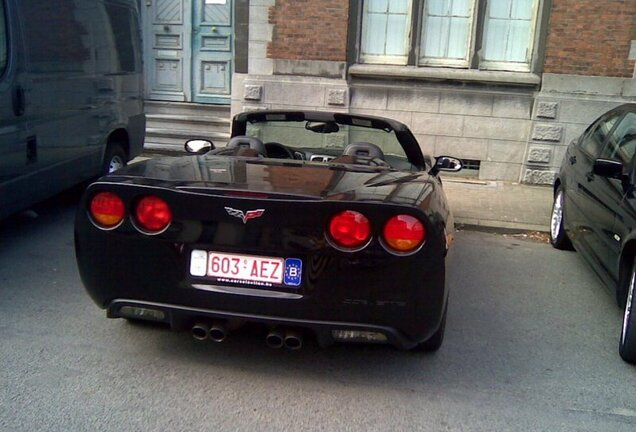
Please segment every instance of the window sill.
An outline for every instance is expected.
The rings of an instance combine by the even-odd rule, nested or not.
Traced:
[[[368,78],[401,79],[412,79],[428,81],[452,81],[475,82],[491,84],[513,85],[522,86],[538,86],[541,82],[541,77],[537,74],[525,72],[488,71],[469,69],[459,69],[436,67],[426,67],[379,65],[357,64],[349,67],[348,72],[350,76],[355,77]]]

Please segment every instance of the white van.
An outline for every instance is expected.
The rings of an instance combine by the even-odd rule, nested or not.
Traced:
[[[114,171],[142,152],[145,130],[145,116],[143,112],[143,85],[140,25],[137,0],[0,0],[0,219],[85,180]]]

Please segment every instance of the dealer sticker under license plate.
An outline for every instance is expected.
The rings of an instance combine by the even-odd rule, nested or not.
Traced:
[[[221,281],[225,279],[229,281],[253,283],[260,285],[283,284],[289,286],[297,286],[301,285],[302,267],[302,260],[295,258],[285,258],[220,253],[201,250],[193,250],[191,254],[190,271],[191,275],[202,277],[214,277]]]

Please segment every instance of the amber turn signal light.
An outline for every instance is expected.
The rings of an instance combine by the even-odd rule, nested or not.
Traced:
[[[387,247],[393,251],[399,253],[406,253],[413,252],[422,245],[426,237],[426,231],[422,223],[415,217],[408,215],[396,215],[387,221],[384,227],[383,234],[384,241]]]
[[[111,229],[116,227],[121,223],[125,216],[125,207],[124,203],[120,197],[114,193],[110,192],[99,192],[93,196],[90,202],[89,211],[93,221],[99,227],[105,229]]]

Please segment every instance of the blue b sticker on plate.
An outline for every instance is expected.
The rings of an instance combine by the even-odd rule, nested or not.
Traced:
[[[302,270],[302,260],[295,258],[286,258],[285,261],[285,267],[284,272],[283,281],[285,285],[296,286],[300,286],[301,282]]]

